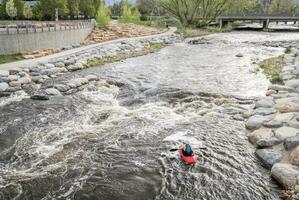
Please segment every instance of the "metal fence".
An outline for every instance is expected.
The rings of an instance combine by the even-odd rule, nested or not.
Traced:
[[[93,27],[96,25],[94,20],[76,20],[72,21],[68,20],[69,21],[60,21],[56,22],[52,21],[20,21],[10,22],[9,24],[3,25],[0,24],[0,35],[3,34],[7,35],[12,34],[18,34],[35,33],[46,32],[61,31],[70,30],[83,29]]]

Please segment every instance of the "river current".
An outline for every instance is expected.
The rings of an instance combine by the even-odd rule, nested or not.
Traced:
[[[268,84],[266,77],[256,69],[255,63],[266,58],[282,54],[284,49],[261,46],[250,42],[285,40],[299,36],[283,33],[235,32],[207,36],[203,44],[193,45],[183,42],[171,45],[155,53],[65,75],[55,78],[54,83],[62,83],[74,78],[94,74],[99,76],[101,81],[89,84],[85,89],[72,95],[52,98],[48,101],[32,101],[24,94],[0,100],[0,199],[35,200],[65,199],[86,200],[148,200],[234,199],[253,200],[278,199],[279,187],[271,180],[269,172],[261,166],[254,154],[255,149],[247,140],[244,121],[238,116],[249,108],[253,97],[265,95]],[[178,152],[169,150],[178,147],[183,142],[191,143],[199,157],[199,163],[193,167],[187,167],[180,161]],[[243,57],[236,57],[241,53]]]

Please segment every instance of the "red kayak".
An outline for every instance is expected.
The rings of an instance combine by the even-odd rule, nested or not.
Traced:
[[[183,153],[183,149],[182,144],[179,149],[180,156],[183,161],[188,165],[192,165],[196,164],[197,160],[197,157],[193,152],[191,156],[185,156]]]

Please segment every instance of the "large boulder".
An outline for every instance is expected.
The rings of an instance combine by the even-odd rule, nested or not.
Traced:
[[[266,140],[274,136],[274,134],[272,130],[270,129],[259,129],[257,130],[256,130],[250,133],[248,136],[249,141],[253,144],[257,144],[260,140]]]
[[[269,99],[262,99],[258,101],[255,103],[255,108],[272,108],[274,104],[273,100]]]
[[[21,85],[26,84],[32,83],[30,82],[32,81],[31,78],[29,76],[25,76],[25,77],[20,78],[17,82],[21,84]]]
[[[282,113],[293,112],[299,112],[299,98],[297,97],[287,97],[289,98],[284,98],[276,100],[276,106],[275,104],[276,109]]]
[[[298,146],[299,146],[299,135],[295,135],[297,136],[290,137],[285,139],[284,144],[285,149],[288,151]]]
[[[252,116],[248,119],[246,123],[246,127],[251,130],[254,130],[259,128],[266,122],[270,121],[272,118],[272,116],[265,116],[255,115],[253,116]]]
[[[264,167],[268,169],[271,169],[274,164],[280,162],[282,158],[282,153],[276,150],[272,149],[258,149],[256,152],[257,157],[260,159]]]
[[[282,127],[278,129],[275,132],[275,137],[276,137],[282,141],[286,139],[287,138],[295,136],[299,133],[299,130],[294,128],[288,127]]]
[[[297,147],[292,151],[290,155],[289,160],[291,164],[296,165],[298,166],[299,164],[299,146]]]
[[[275,163],[271,170],[271,174],[273,178],[277,180],[285,189],[291,188],[297,185],[298,185],[299,179],[299,167],[298,167],[294,165],[281,163],[277,163],[276,165]]]

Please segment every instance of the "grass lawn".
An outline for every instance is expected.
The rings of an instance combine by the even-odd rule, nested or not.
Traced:
[[[18,54],[14,55],[0,55],[0,64],[2,64],[16,61],[23,60],[24,58],[22,55]]]

